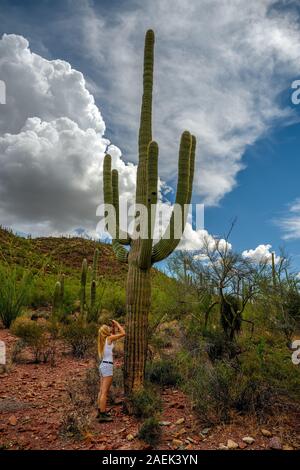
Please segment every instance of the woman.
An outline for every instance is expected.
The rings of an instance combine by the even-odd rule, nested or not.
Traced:
[[[97,417],[100,422],[105,422],[112,421],[112,418],[106,412],[106,407],[107,397],[112,383],[113,375],[113,352],[114,342],[124,337],[125,335],[125,331],[121,325],[116,321],[112,319],[112,327],[105,325],[101,326],[98,333],[98,354],[101,361],[99,367],[100,377],[101,375],[100,391],[98,395],[98,412]],[[115,334],[115,326],[120,331]]]

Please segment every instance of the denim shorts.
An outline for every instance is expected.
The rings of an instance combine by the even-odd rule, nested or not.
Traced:
[[[99,366],[99,372],[102,377],[106,377],[113,376],[113,364],[107,363],[105,363],[101,362]]]

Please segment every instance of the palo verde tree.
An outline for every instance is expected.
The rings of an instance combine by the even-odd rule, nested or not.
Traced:
[[[187,280],[189,285],[195,292],[204,309],[204,328],[208,328],[209,315],[218,304],[219,308],[220,325],[225,335],[229,341],[233,341],[240,330],[243,322],[251,323],[253,329],[253,322],[242,317],[247,304],[255,299],[260,293],[262,280],[266,274],[267,266],[267,260],[262,260],[257,264],[231,249],[229,238],[233,225],[224,240],[208,236],[203,237],[201,250],[193,253],[177,253],[175,263],[184,266],[189,275]]]
[[[125,392],[127,396],[143,387],[147,347],[148,325],[148,314],[150,309],[151,295],[151,268],[153,264],[164,259],[170,255],[179,243],[186,222],[187,208],[191,201],[194,170],[196,139],[187,131],[183,132],[180,143],[179,154],[177,190],[175,204],[166,232],[158,242],[154,244],[153,231],[158,193],[158,144],[152,140],[152,102],[154,47],[154,32],[150,30],[146,32],[144,54],[143,96],[142,101],[138,144],[139,156],[136,185],[136,208],[134,224],[134,236],[126,233],[120,228],[119,213],[118,171],[111,168],[111,156],[107,154],[104,160],[103,179],[104,202],[106,207],[114,207],[116,234],[111,234],[113,239],[112,244],[117,259],[128,264],[128,271],[126,293],[126,307],[127,311],[126,324],[124,370],[124,382]],[[175,208],[181,208],[180,228],[178,228]],[[108,209],[105,213],[108,230],[111,223]],[[143,216],[141,208],[147,208]],[[126,249],[124,245],[128,245],[130,249]]]

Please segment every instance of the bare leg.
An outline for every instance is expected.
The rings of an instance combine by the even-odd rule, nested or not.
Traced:
[[[108,397],[109,390],[111,386],[113,377],[111,376],[107,377],[104,377],[102,378],[100,395],[99,406],[100,412],[104,413],[106,409],[107,395]]]
[[[100,386],[98,396],[97,402],[98,404],[98,412],[100,409],[100,401],[101,395],[102,383],[103,379],[101,376],[100,381]]]

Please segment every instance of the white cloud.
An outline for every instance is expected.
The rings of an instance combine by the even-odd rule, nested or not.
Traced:
[[[48,60],[30,51],[28,42],[24,37],[13,34],[4,34],[0,42],[0,64],[1,78],[6,84],[6,104],[0,117],[0,132],[17,133],[24,125],[27,118],[37,116],[46,121],[50,121],[62,117],[67,117],[77,123],[81,129],[86,130],[91,128],[103,135],[105,128],[104,122],[92,96],[87,89],[84,78],[81,72],[74,70],[68,62],[61,60]]]
[[[290,204],[289,209],[287,216],[282,217],[275,221],[276,225],[280,227],[283,233],[282,238],[286,240],[295,240],[300,238],[300,197],[294,201],[294,202]]]
[[[193,230],[192,226],[190,222],[187,222],[185,230],[182,239],[178,247],[178,249],[186,250],[190,250],[201,251],[205,244],[210,250],[214,250],[216,246],[216,238],[209,234],[206,229]],[[218,247],[221,251],[225,249],[226,245],[228,250],[231,250],[232,246],[230,243],[223,239],[218,239]]]
[[[70,233],[77,227],[83,227],[91,234],[95,233],[96,223],[96,206],[102,202],[102,168],[104,153],[109,141],[103,137],[105,126],[99,110],[95,104],[93,96],[86,89],[84,77],[81,73],[71,68],[69,63],[59,60],[49,61],[30,51],[28,42],[25,38],[15,35],[4,35],[0,43],[0,73],[7,85],[7,101],[0,118],[0,194],[1,200],[0,211],[1,223],[6,226],[11,226],[19,231],[36,235]],[[120,190],[125,196],[134,193],[136,168],[131,164],[125,164],[121,159],[121,151],[116,147],[111,145],[109,149],[112,155],[113,164],[120,174]]]
[[[299,73],[300,22],[296,10],[291,11],[287,8],[276,9],[276,0],[239,0],[232,2],[204,0],[181,1],[177,0],[146,0],[131,8],[132,2],[118,12],[114,11],[114,22],[88,1],[82,2],[72,21],[76,34],[73,39],[80,50],[85,53],[94,65],[94,75],[104,79],[101,85],[101,95],[108,100],[109,120],[117,126],[119,139],[116,143],[120,146],[129,160],[136,161],[136,141],[141,95],[143,40],[145,30],[151,26],[156,32],[154,107],[154,137],[160,145],[160,175],[169,182],[176,179],[178,144],[181,133],[186,127],[198,136],[197,159],[194,193],[202,196],[207,204],[215,204],[235,186],[237,174],[244,165],[242,159],[245,149],[278,123],[287,123],[294,119],[290,106],[284,107],[278,96]]]
[[[272,246],[273,245],[267,244],[260,244],[262,245],[258,245],[255,249],[251,249],[243,251],[242,254],[243,257],[257,263],[264,262],[271,263],[272,257],[272,253],[270,250]],[[280,258],[279,256],[275,256],[275,263],[279,262]]]
[[[97,221],[96,216],[96,206],[102,202],[102,168],[104,153],[106,149],[107,141],[99,136],[93,128],[83,130],[73,121],[65,117],[48,122],[35,117],[27,120],[24,126],[18,134],[6,134],[0,138],[0,163],[1,167],[0,182],[1,207],[0,211],[2,224],[15,226],[19,230],[36,234],[47,234],[68,233],[78,226],[84,227],[91,232],[95,229]],[[114,158],[114,165],[120,172],[120,190],[125,194],[134,191],[135,167],[123,163],[120,158],[120,151],[113,150]]]

